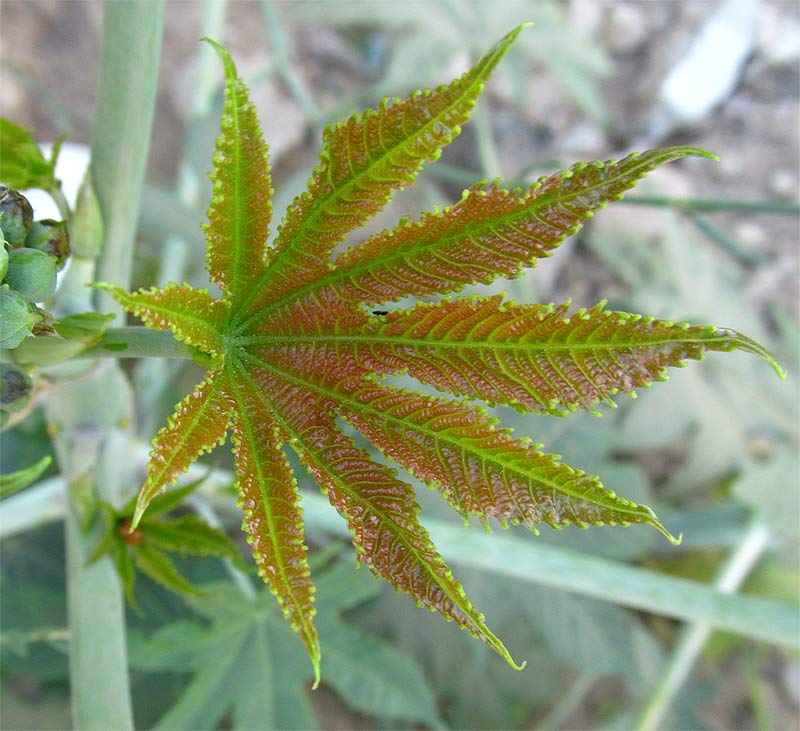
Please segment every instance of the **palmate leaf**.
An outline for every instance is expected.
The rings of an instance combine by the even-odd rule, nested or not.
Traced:
[[[341,417],[392,460],[439,491],[463,517],[535,526],[649,524],[672,538],[650,509],[619,497],[593,476],[569,467],[527,440],[516,439],[466,399],[513,405],[519,410],[564,414],[576,408],[594,410],[597,402],[664,378],[665,368],[703,357],[707,351],[743,349],[775,362],[761,346],[735,332],[711,327],[691,327],[595,308],[570,314],[568,305],[520,305],[497,297],[448,300],[370,316],[368,305],[457,291],[467,284],[515,275],[551,252],[588,218],[663,163],[689,155],[712,156],[694,147],[676,147],[630,155],[619,162],[580,163],[521,191],[504,191],[499,182],[469,189],[457,204],[371,237],[333,259],[334,248],[386,204],[393,192],[410,183],[424,162],[434,160],[467,120],[486,79],[522,28],[510,32],[466,74],[448,86],[388,103],[326,131],[321,161],[303,194],[292,203],[271,249],[266,246],[271,188],[266,150],[246,88],[226,51],[214,43],[227,73],[225,110],[212,173],[214,192],[207,228],[209,274],[223,292],[216,302],[205,292],[178,285],[130,294],[109,287],[110,294],[153,327],[170,327],[177,337],[215,356],[206,378],[179,406],[166,427],[155,436],[147,480],[137,500],[133,529],[149,503],[201,454],[215,447],[231,427],[243,524],[259,570],[291,625],[307,645],[318,681],[321,654],[313,621],[313,597],[297,485],[282,449],[292,449],[349,525],[361,562],[416,600],[473,633],[515,667],[519,667],[473,606],[420,524],[413,488],[359,447],[339,427]],[[384,385],[379,377],[404,372],[464,400],[434,398]]]

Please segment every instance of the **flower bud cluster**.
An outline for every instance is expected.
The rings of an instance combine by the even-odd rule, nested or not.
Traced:
[[[44,313],[36,304],[47,300],[55,293],[57,272],[65,265],[70,253],[70,245],[66,222],[49,219],[34,220],[32,207],[27,199],[19,192],[0,185],[0,238],[3,244],[0,253],[0,348],[15,349],[42,322]]]

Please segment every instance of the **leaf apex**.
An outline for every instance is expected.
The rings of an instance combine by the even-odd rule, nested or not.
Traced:
[[[316,690],[319,686],[321,679],[320,664],[321,666],[321,653],[318,642],[312,653],[310,650],[310,656],[314,670],[314,681],[312,685],[312,690]]]
[[[727,350],[739,349],[757,356],[769,364],[779,377],[783,380],[788,376],[787,371],[784,370],[773,353],[767,348],[757,341],[735,330],[724,328],[718,328],[717,333],[729,339]]]
[[[138,526],[148,505],[148,501],[142,501],[143,493],[140,493],[139,498],[137,501],[133,516],[131,520],[131,524],[130,531],[133,532]]]
[[[716,154],[704,148],[692,146],[686,147],[687,155],[697,156],[716,161],[720,161],[720,157]]]
[[[236,68],[233,59],[227,49],[219,43],[209,37],[205,36],[201,40],[206,42],[212,47],[219,57],[223,64],[227,83],[236,80]]]
[[[666,537],[673,546],[678,546],[682,544],[683,536],[682,532],[676,537],[668,530],[652,511],[650,511],[652,516],[650,524]]]

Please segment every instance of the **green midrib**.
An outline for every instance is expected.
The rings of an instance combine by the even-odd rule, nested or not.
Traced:
[[[499,350],[533,352],[605,350],[616,350],[667,345],[701,345],[713,350],[714,345],[721,344],[736,348],[740,343],[736,336],[699,337],[629,341],[608,341],[573,343],[565,342],[506,342],[490,340],[484,341],[458,341],[432,340],[383,334],[369,335],[347,334],[299,334],[290,335],[268,335],[234,336],[228,338],[227,345],[233,348],[242,347],[279,345],[340,343],[349,344],[365,344],[380,347],[394,348],[400,346],[407,346],[415,348],[444,348],[495,351]]]

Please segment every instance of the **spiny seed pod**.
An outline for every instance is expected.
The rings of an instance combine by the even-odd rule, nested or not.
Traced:
[[[64,266],[70,253],[70,243],[66,221],[58,221],[51,219],[34,220],[25,241],[25,247],[41,251],[55,258],[59,270]]]
[[[13,413],[22,411],[29,403],[33,390],[33,384],[29,375],[16,364],[0,363],[0,410]]]
[[[21,193],[0,185],[0,228],[3,232],[6,241],[11,247],[23,245],[33,220],[33,210],[27,199]]]
[[[31,332],[33,328],[39,321],[41,317],[30,303],[19,293],[10,289],[8,285],[4,284],[0,286],[0,348],[12,349],[17,347]]]
[[[40,302],[51,296],[55,292],[57,263],[55,257],[38,250],[27,248],[19,248],[11,251],[9,255],[9,264],[6,276],[6,283],[32,302]]]

